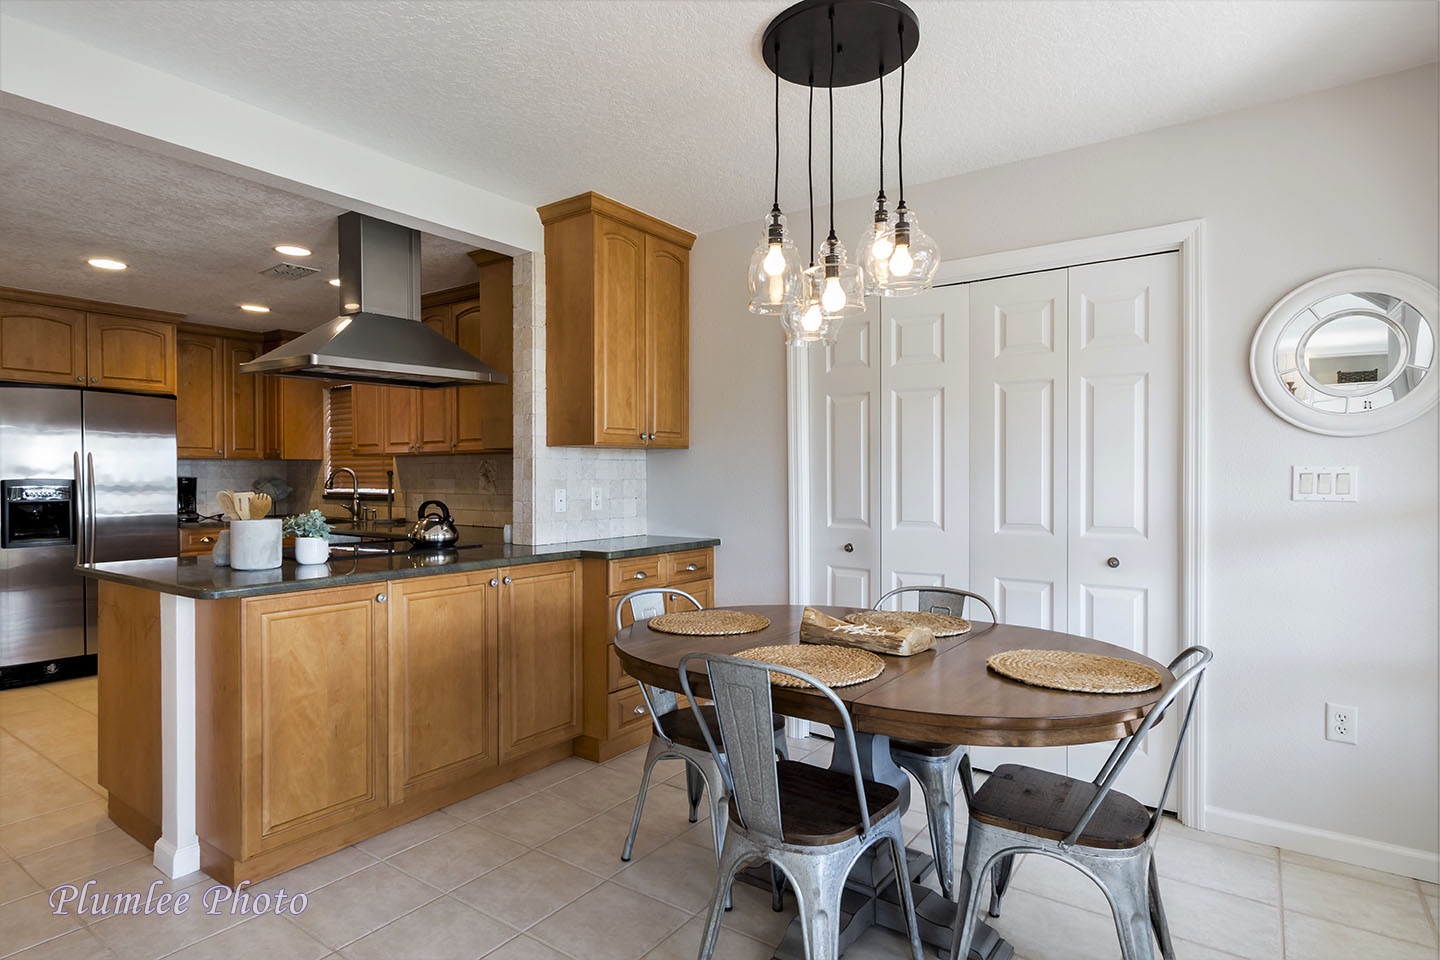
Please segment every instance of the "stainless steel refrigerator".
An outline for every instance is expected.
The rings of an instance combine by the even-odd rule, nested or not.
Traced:
[[[98,639],[95,583],[79,576],[73,568],[80,563],[177,556],[175,399],[167,397],[60,388],[0,386],[0,688],[94,673]]]

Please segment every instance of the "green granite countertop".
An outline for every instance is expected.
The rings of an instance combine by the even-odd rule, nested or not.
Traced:
[[[718,546],[717,538],[639,536],[543,545],[494,544],[437,553],[417,551],[389,554],[333,555],[327,563],[301,566],[287,557],[279,568],[244,571],[215,565],[209,557],[167,558],[78,565],[75,572],[95,580],[106,580],[199,600],[247,597],[348,586],[363,583],[464,572],[524,564],[580,558],[614,559]]]

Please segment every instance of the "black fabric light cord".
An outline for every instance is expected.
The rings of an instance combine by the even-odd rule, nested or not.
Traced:
[[[903,57],[904,45],[904,23],[902,19],[899,26],[900,43],[902,58],[900,69],[900,97],[899,116],[897,134],[897,159],[899,190],[899,202],[903,205],[905,199],[903,169],[903,131],[905,96],[905,62]]]
[[[778,210],[778,181],[780,169],[780,131],[779,110],[780,86],[779,63],[779,44],[778,39],[775,46],[776,67],[775,82],[774,125],[775,147],[774,170],[774,194],[773,201],[774,207]]]
[[[807,111],[807,178],[809,197],[810,247],[810,263],[813,267],[816,247],[814,240],[815,232],[814,219],[813,170],[813,95],[814,91],[813,78],[809,88],[809,105]]]
[[[880,107],[879,113],[880,117],[879,156],[879,194],[884,194],[884,139],[885,115],[885,103],[883,85],[883,80],[885,72],[883,60],[879,69]]]
[[[829,240],[836,239],[834,224],[834,100],[834,70],[835,50],[834,9],[832,5],[829,9],[830,54],[829,77],[829,214],[830,223]]]

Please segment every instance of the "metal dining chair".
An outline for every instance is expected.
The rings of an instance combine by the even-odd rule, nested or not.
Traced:
[[[1124,960],[1153,960],[1152,930],[1165,960],[1174,960],[1175,954],[1161,898],[1153,847],[1198,697],[1201,680],[1214,654],[1207,647],[1191,646],[1169,664],[1177,679],[1153,706],[1134,734],[1119,741],[1093,783],[1016,764],[1001,764],[978,790],[973,787],[968,760],[961,765],[962,784],[969,808],[969,824],[955,920],[952,956],[965,957],[969,951],[986,872],[1023,854],[1042,854],[1071,864],[1100,886],[1112,908]],[[1152,810],[1114,788],[1117,778],[1171,705],[1187,689],[1191,690],[1163,786]],[[1003,887],[992,891],[991,916],[999,916]]]
[[[965,746],[933,742],[892,739],[890,751],[894,763],[912,774],[919,784],[925,805],[937,875],[943,896],[950,900],[954,885],[954,801],[958,768],[965,753]],[[985,607],[992,622],[1000,622],[994,608],[986,598],[976,593],[958,588],[937,586],[914,586],[897,588],[885,593],[873,607],[878,610],[893,598],[915,593],[919,611],[963,617],[967,600],[973,599]],[[1008,871],[1003,866],[996,874],[997,884],[1008,876]]]
[[[912,960],[922,957],[912,894],[905,867],[899,789],[862,778],[852,722],[845,705],[826,684],[798,670],[720,654],[693,653],[681,658],[678,669],[682,687],[726,786],[729,825],[721,848],[719,869],[698,959],[707,960],[714,954],[728,892],[738,870],[750,860],[765,859],[786,876],[796,896],[807,960],[836,960],[841,929],[841,900],[847,878],[860,856],[878,843],[887,845],[906,918]],[[771,673],[794,676],[829,699],[842,721],[835,748],[849,750],[850,771],[842,772],[776,758],[769,735],[775,721],[771,697]],[[714,705],[714,718],[697,705],[688,675],[691,668],[704,667]]]
[[[692,712],[678,710],[678,698],[675,692],[641,683],[640,690],[654,727],[645,760],[644,771],[630,829],[624,844],[621,860],[630,860],[641,820],[648,787],[654,765],[662,759],[682,759],[686,765],[686,784],[690,823],[698,822],[698,807],[702,794],[708,799],[712,830],[717,858],[722,845],[725,827],[722,805],[725,794],[724,782]],[[624,614],[628,608],[635,623],[665,613],[665,596],[685,600],[697,610],[703,607],[691,594],[674,588],[647,588],[634,591],[621,598],[616,609],[616,630],[625,627]],[[776,718],[773,737],[774,750],[789,758],[783,718]],[[714,707],[702,706],[699,710],[713,718]]]

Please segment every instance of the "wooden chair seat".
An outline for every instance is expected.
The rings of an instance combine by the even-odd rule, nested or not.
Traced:
[[[1063,840],[1074,828],[1098,789],[1095,784],[1025,766],[1005,764],[998,767],[976,792],[970,806],[970,818],[982,823],[1055,841]],[[1152,812],[1128,795],[1110,790],[1079,840],[1079,845],[1105,849],[1132,849],[1144,842],[1151,823]]]
[[[786,843],[803,846],[823,846],[835,844],[859,835],[861,813],[858,809],[854,776],[796,761],[780,760],[777,764],[778,788],[784,839]],[[900,797],[899,790],[886,784],[865,780],[864,785],[866,802],[872,821],[878,821],[897,809]],[[732,805],[730,812],[732,822],[739,823],[737,809]]]
[[[892,750],[898,749],[919,755],[933,757],[946,757],[963,747],[959,745],[933,742],[898,739],[891,737],[890,744]]]
[[[692,710],[686,707],[674,712],[660,716],[659,722],[666,735],[676,744],[704,752],[708,751],[708,747]],[[700,708],[712,730],[719,730],[716,711],[713,705],[706,704]],[[775,716],[774,729],[777,733],[784,730],[785,721],[783,716]]]

